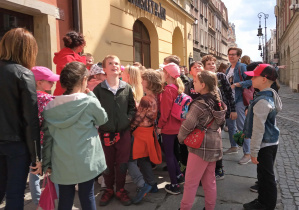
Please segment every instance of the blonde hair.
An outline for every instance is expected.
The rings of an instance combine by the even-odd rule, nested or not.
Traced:
[[[142,77],[142,79],[147,81],[147,89],[151,90],[154,94],[157,94],[162,92],[163,91],[162,78],[160,73],[155,71],[156,70],[150,69],[148,69],[144,71],[141,77]]]
[[[23,28],[14,28],[16,29],[12,29],[5,34],[2,39],[0,43],[0,59],[3,60],[11,60],[29,69],[31,69],[34,65],[35,67],[37,52],[38,54],[38,47],[35,39],[31,33],[25,29]]]
[[[129,77],[129,81],[128,82],[131,86],[133,91],[134,97],[134,99],[138,102],[140,101],[144,94],[143,93],[143,89],[141,83],[141,77],[140,70],[139,68],[135,66],[127,65],[124,70],[124,71],[128,73]]]
[[[250,57],[246,55],[244,55],[241,59],[241,63],[243,63],[247,65],[251,64],[250,63]]]
[[[114,58],[119,60],[120,62],[120,59],[115,55],[108,55],[103,59],[102,63],[102,67],[105,68],[106,68],[106,60],[110,58],[114,59]],[[119,64],[120,66],[120,63]]]
[[[178,94],[179,94],[183,93],[185,88],[184,84],[181,79],[182,78],[178,77],[174,79],[174,83],[178,88]]]

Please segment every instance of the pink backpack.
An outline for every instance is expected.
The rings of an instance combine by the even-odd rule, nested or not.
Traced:
[[[171,111],[171,115],[177,119],[181,121],[185,120],[186,119],[186,115],[189,109],[189,106],[192,101],[192,98],[188,95],[184,93],[180,93],[174,101]],[[173,84],[169,85],[177,90],[177,86]]]

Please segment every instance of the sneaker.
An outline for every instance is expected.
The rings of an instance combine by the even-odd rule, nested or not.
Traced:
[[[251,162],[251,156],[246,156],[244,155],[239,162],[239,164],[243,165],[248,163]]]
[[[232,147],[222,153],[225,155],[232,154],[237,154],[238,152],[238,147]]]
[[[172,185],[174,184],[168,184],[166,185],[165,186],[165,191],[171,194],[176,195],[181,193],[180,190],[179,185],[177,184]]]
[[[223,168],[218,168],[220,169],[216,169],[215,172],[216,181],[219,180],[223,180],[224,178],[224,172]]]
[[[148,193],[151,191],[152,187],[152,186],[146,183],[145,183],[143,187],[141,189],[140,187],[136,196],[132,201],[135,205],[136,204],[142,201],[143,197],[145,197],[147,194]]]
[[[101,206],[105,206],[110,202],[114,195],[114,193],[113,189],[106,189],[101,197],[99,205]]]
[[[250,191],[255,192],[257,193],[258,191],[258,184],[256,184],[250,187]]]
[[[153,186],[152,184],[152,188],[150,192],[151,193],[157,193],[159,190],[157,186],[157,184],[156,182]]]
[[[122,189],[120,189],[120,190],[116,192],[116,198],[125,206],[127,206],[131,204],[132,202],[128,195],[128,192],[126,190]]]
[[[177,179],[177,183],[180,184],[184,184],[185,182],[185,178],[183,174],[179,175],[179,177]]]
[[[257,200],[259,199],[255,199],[254,201],[244,204],[243,206],[245,210],[266,210],[266,207]]]

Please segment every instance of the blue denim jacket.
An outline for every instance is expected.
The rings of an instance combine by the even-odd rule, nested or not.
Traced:
[[[250,87],[252,85],[252,81],[250,80],[248,80],[244,81],[247,76],[244,72],[248,70],[246,70],[246,65],[242,63],[238,62],[237,63],[234,69],[234,78],[233,83],[240,83],[241,85],[241,87],[236,87],[235,90],[235,103],[237,103],[243,101],[242,93],[242,89]],[[239,67],[240,69],[243,81],[241,82],[239,74]],[[230,65],[229,67],[226,71],[226,75],[227,75],[231,67]]]
[[[254,99],[251,102],[248,108],[248,112],[245,120],[243,132],[247,138],[251,138],[252,134],[253,120],[254,113],[253,112],[253,108],[256,103],[260,100],[263,99],[267,101],[273,108],[271,112],[270,111],[265,122],[265,131],[263,137],[262,142],[267,143],[274,143],[278,141],[279,134],[280,132],[278,128],[275,124],[275,121],[277,113],[274,100],[273,97],[273,92],[271,91],[260,91],[262,92],[258,92]]]

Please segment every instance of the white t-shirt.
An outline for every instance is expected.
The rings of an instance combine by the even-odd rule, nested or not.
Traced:
[[[230,68],[230,69],[227,75],[226,76],[227,80],[228,80],[230,85],[232,85],[234,82],[233,83],[234,79],[234,68]],[[232,89],[233,95],[234,97],[235,95],[235,89]]]

